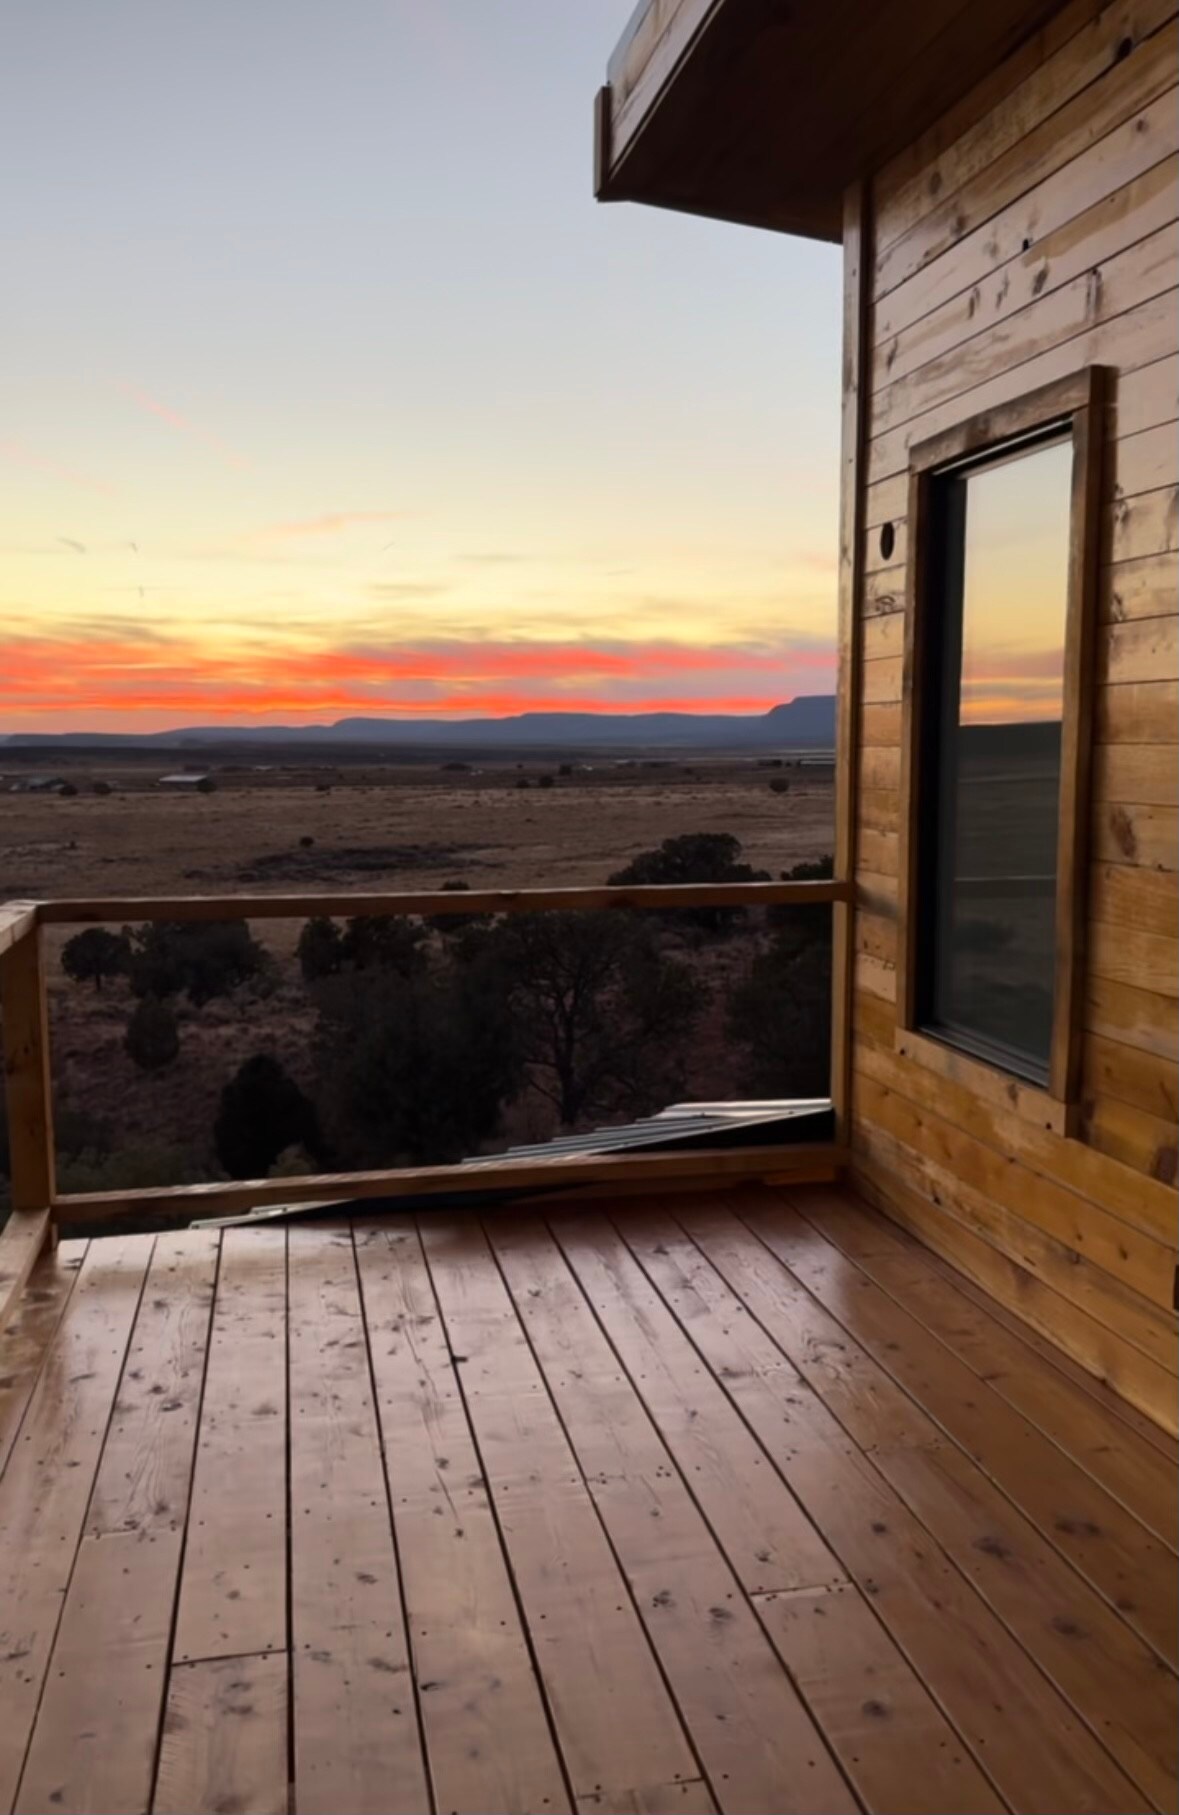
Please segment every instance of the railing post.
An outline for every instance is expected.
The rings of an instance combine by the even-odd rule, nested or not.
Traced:
[[[48,1040],[48,1014],[41,927],[35,924],[0,955],[0,1006],[10,1154],[11,1191],[14,1211],[39,1211],[51,1206],[55,1193],[55,1164]]]
[[[870,183],[861,180],[845,192],[843,236],[843,343],[840,518],[838,585],[838,663],[835,793],[835,880],[851,885],[853,894],[833,909],[831,1088],[837,1144],[851,1147],[852,1046],[855,952],[856,813],[859,753],[858,725],[861,708],[861,623],[866,430],[870,403],[870,306],[873,264],[873,243]]]

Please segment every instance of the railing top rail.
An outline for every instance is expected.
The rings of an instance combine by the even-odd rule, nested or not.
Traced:
[[[22,900],[0,903],[0,954],[5,953],[34,930],[38,922],[40,903]]]
[[[610,886],[522,889],[251,894],[240,892],[205,895],[55,899],[36,904],[32,910],[40,924],[111,924],[126,921],[213,921],[233,918],[253,920],[321,916],[427,916],[455,914],[502,914],[568,910],[661,909],[829,904],[851,899],[852,885],[846,881],[825,880],[640,886]]]

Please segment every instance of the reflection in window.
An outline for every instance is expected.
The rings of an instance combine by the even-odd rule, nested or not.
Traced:
[[[1047,1077],[1053,1015],[1054,930],[1072,459],[1071,437],[1054,435],[933,476],[930,488],[930,569],[922,764],[922,820],[917,1003],[919,1021],[943,1037],[1037,1080]]]

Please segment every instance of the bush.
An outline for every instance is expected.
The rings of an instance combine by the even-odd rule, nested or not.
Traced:
[[[214,1143],[219,1162],[232,1178],[263,1178],[280,1155],[291,1147],[302,1147],[315,1158],[323,1153],[315,1107],[274,1057],[260,1053],[247,1060],[223,1090],[214,1129]]]
[[[474,1152],[499,1129],[503,1103],[518,1087],[521,1075],[508,1002],[478,954],[467,953],[459,963],[449,956],[433,973],[344,975],[321,987],[316,1047],[321,1097],[336,1145],[352,1164],[452,1163]]]
[[[517,789],[522,790],[530,788],[532,782],[526,777],[522,776],[517,779],[515,785]]]
[[[550,789],[554,787],[555,783],[555,777],[551,774],[544,774],[538,780],[537,786],[543,789]]]
[[[490,917],[484,914],[458,912],[431,916],[429,923],[434,930],[444,935],[454,935],[474,926],[485,925]],[[448,893],[468,893],[471,886],[463,879],[452,879],[443,883],[442,891]]]
[[[339,972],[344,963],[343,937],[337,924],[328,917],[317,916],[308,920],[301,931],[296,950],[302,976],[306,982],[313,983]]]
[[[790,788],[790,782],[783,778],[775,778],[770,781],[769,786],[771,792],[780,795],[786,794]]]
[[[756,870],[740,860],[742,845],[734,835],[723,833],[684,834],[666,839],[658,849],[643,853],[608,878],[609,886],[670,886],[695,883],[761,882],[769,880],[768,871]],[[681,909],[682,923],[716,934],[730,931],[740,918],[744,910],[732,908]]]
[[[97,796],[109,796],[113,791],[110,783],[103,779],[99,779],[94,782],[92,791]]]
[[[570,1126],[588,1117],[640,1111],[679,1092],[685,1072],[688,1039],[707,998],[707,988],[691,968],[664,953],[649,916],[614,912],[560,913],[513,915],[481,938],[475,935],[468,948],[485,964],[489,991],[509,1006],[514,1040],[534,1088],[555,1106],[562,1124]]]
[[[348,920],[342,943],[344,959],[356,970],[387,970],[406,977],[421,970],[425,963],[424,943],[425,929],[421,922],[401,916],[357,916]]]
[[[160,922],[144,926],[132,935],[133,949],[130,971],[132,987],[137,995],[162,999],[185,993],[197,1008],[261,976],[269,963],[265,948],[254,939],[244,919],[213,922]]]
[[[96,992],[100,992],[106,978],[129,974],[132,956],[131,941],[126,933],[116,934],[103,927],[92,927],[70,938],[62,951],[61,962],[64,973],[74,982],[93,982]]]
[[[195,785],[196,790],[202,794],[207,795],[214,793],[218,786],[212,777],[206,776],[200,779]]]
[[[307,849],[312,848],[316,842],[311,835],[302,835],[298,840],[300,848]]]
[[[744,979],[734,989],[728,1007],[728,1034],[733,1043],[742,1050],[741,1084],[754,1098],[826,1097],[830,1089],[831,953],[828,909],[816,909],[828,918],[828,936],[799,947],[789,930],[779,933],[767,950],[755,957]]]
[[[61,798],[68,798],[76,797],[78,793],[78,788],[73,782],[65,782],[57,791]]]
[[[136,1065],[147,1071],[163,1069],[176,1060],[179,1050],[179,1033],[176,1017],[166,1003],[153,996],[145,996],[137,1005],[129,1020],[124,1039],[125,1049]]]

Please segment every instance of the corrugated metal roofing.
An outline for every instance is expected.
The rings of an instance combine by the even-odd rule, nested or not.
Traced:
[[[724,1135],[729,1145],[735,1132],[756,1129],[762,1139],[770,1128],[830,1111],[830,1099],[793,1100],[719,1103],[675,1104],[649,1117],[580,1134],[556,1136],[545,1142],[512,1146],[496,1158],[519,1160],[630,1151],[655,1146],[674,1146],[711,1135]],[[488,1156],[471,1156],[463,1165],[478,1164]]]

